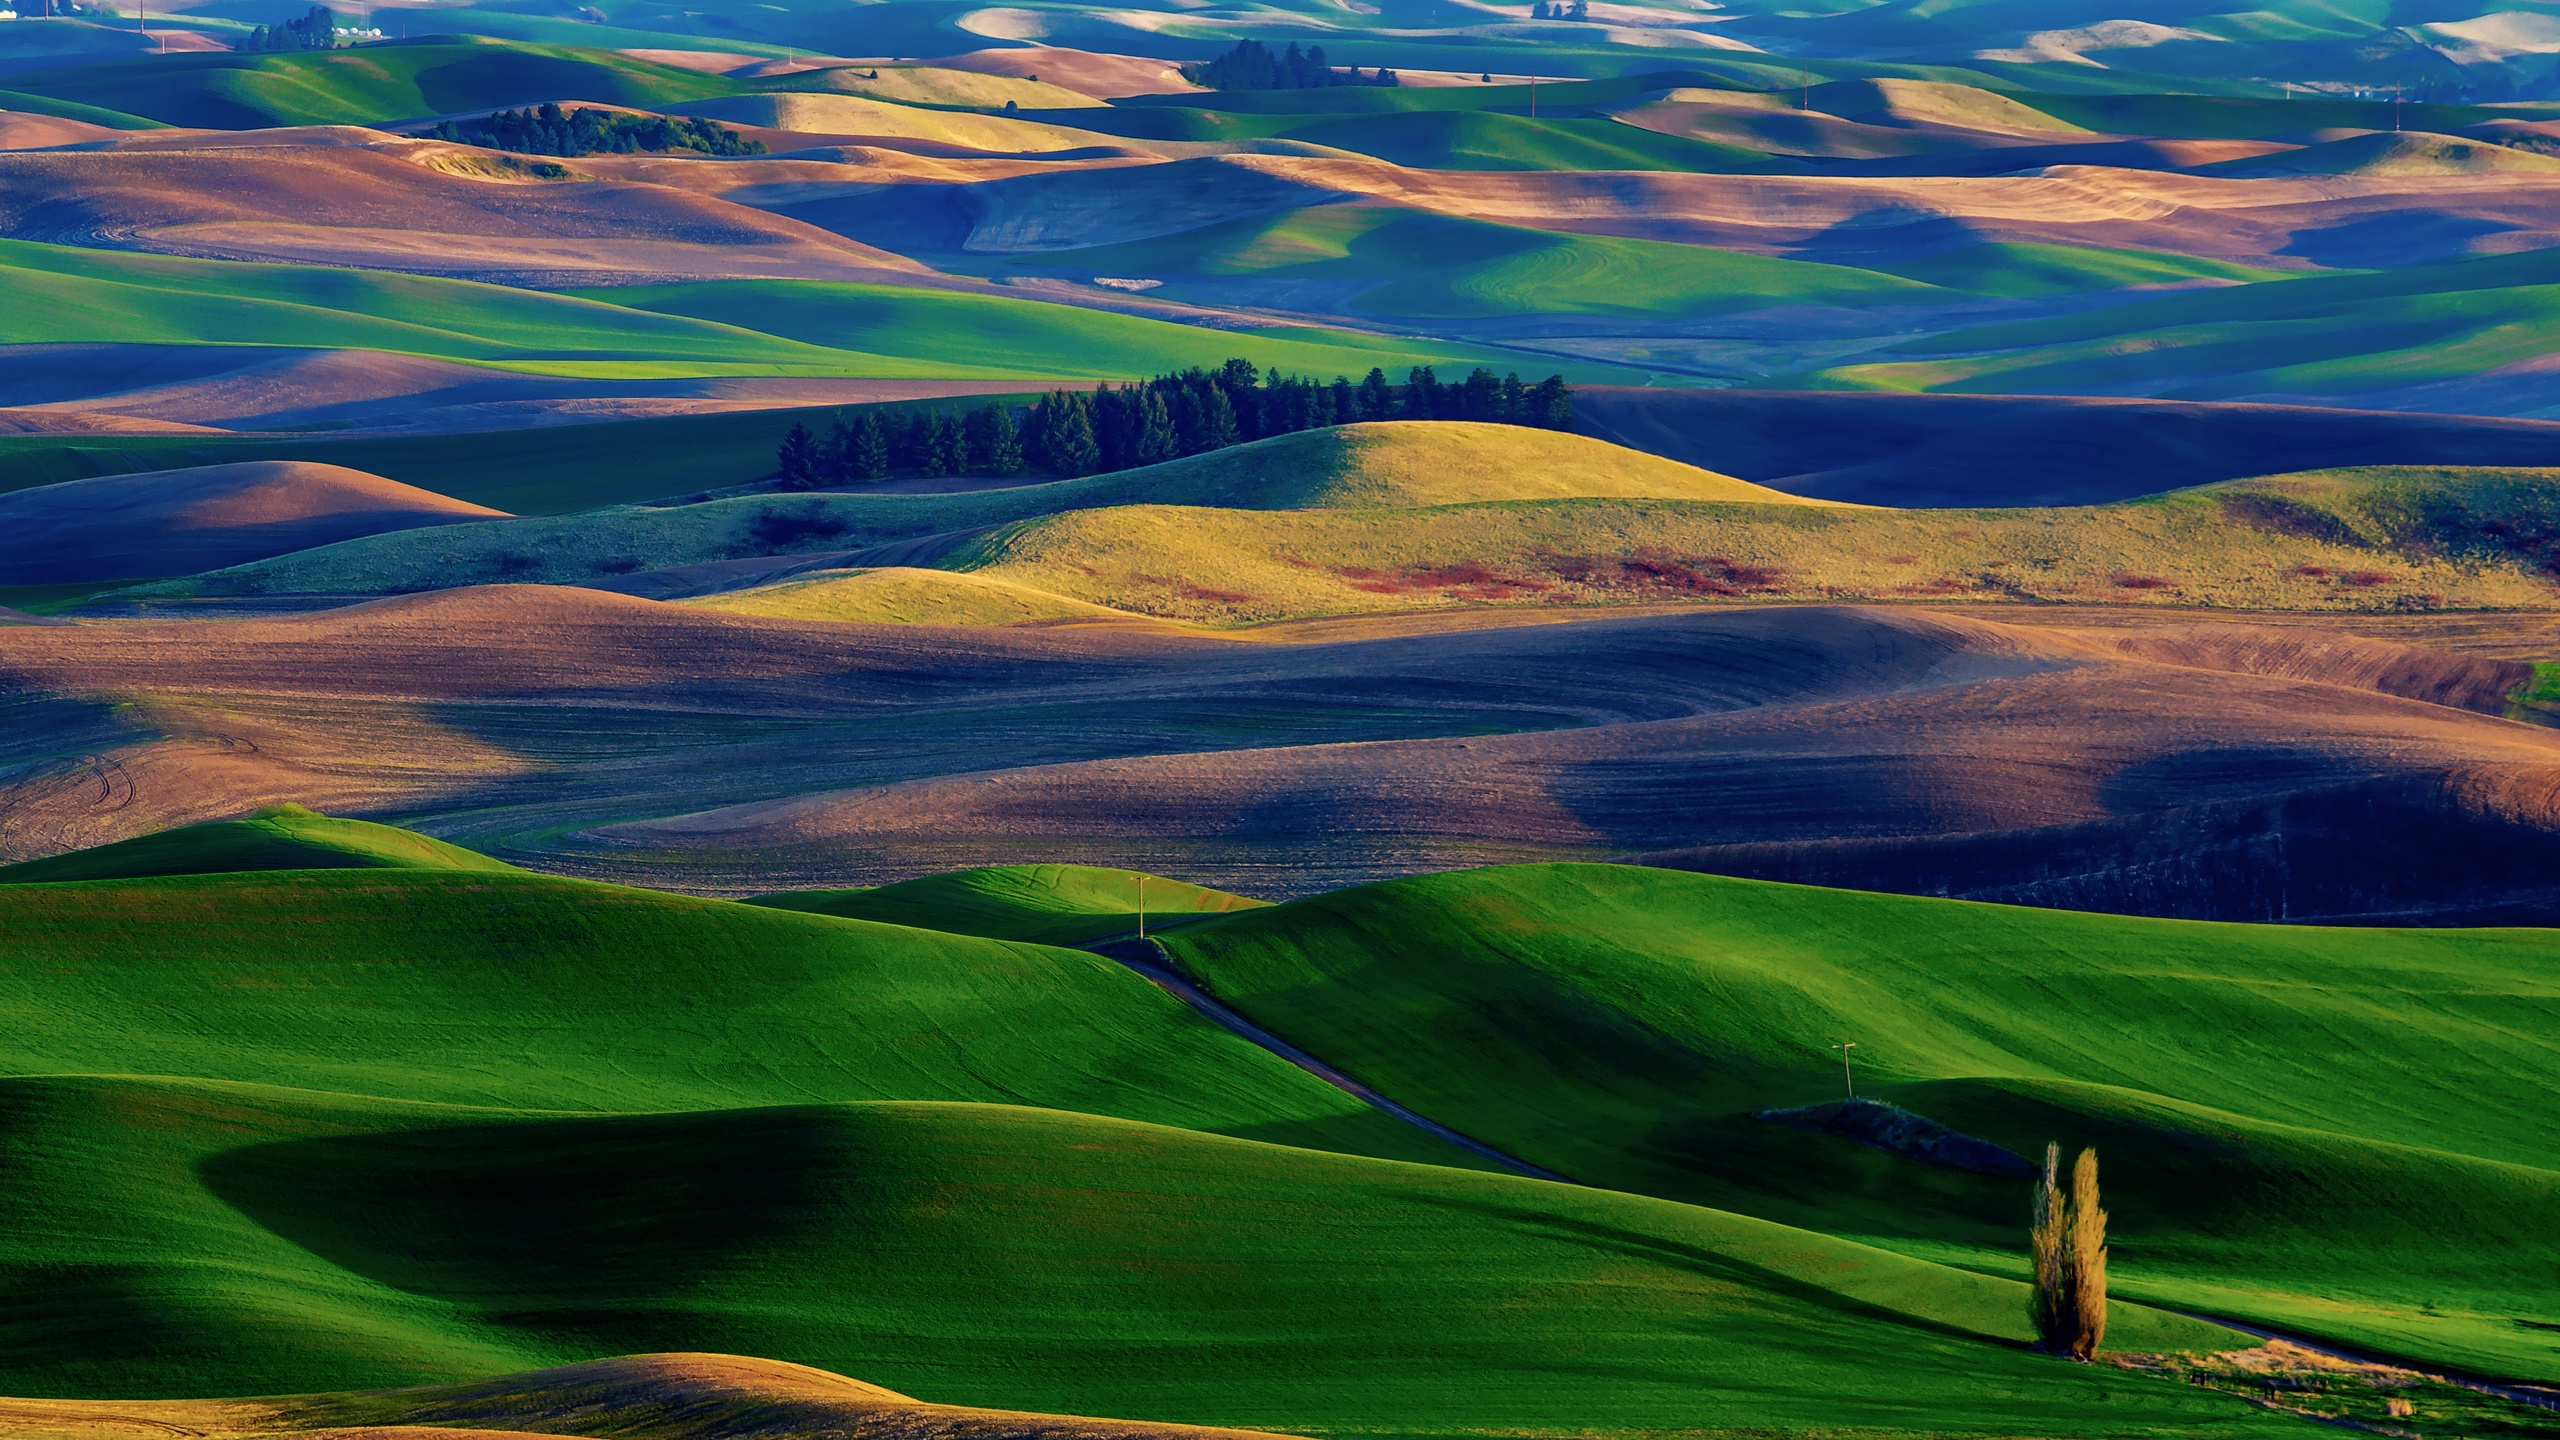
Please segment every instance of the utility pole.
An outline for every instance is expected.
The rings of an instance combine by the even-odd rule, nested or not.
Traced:
[[[1856,1042],[1835,1042],[1829,1047],[1842,1052],[1844,1072],[1844,1084],[1847,1088],[1848,1099],[1854,1103],[1854,1082],[1850,1071],[1849,1056],[1848,1052],[1856,1047]]]
[[[1533,71],[1529,77],[1529,116],[1533,121],[1536,117],[1536,90],[1537,78]]]
[[[1145,938],[1144,931],[1145,912],[1144,899],[1144,890],[1147,877],[1142,871],[1138,880],[1138,913],[1137,938],[1143,944]]]
[[[1809,111],[1809,62],[1802,62],[1800,69],[1800,111]]]
[[[2396,83],[2393,106],[2394,134],[2402,133],[2402,87]]]

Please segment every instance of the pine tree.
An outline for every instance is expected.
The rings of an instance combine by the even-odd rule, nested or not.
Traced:
[[[885,480],[891,472],[891,449],[886,427],[875,413],[866,411],[854,426],[847,464],[848,477],[868,481]]]
[[[958,418],[947,413],[937,413],[930,423],[930,465],[927,473],[937,476],[952,476],[964,473],[968,467],[968,448],[962,423]]]
[[[1127,463],[1132,467],[1153,464],[1174,458],[1182,452],[1179,433],[1173,414],[1160,389],[1151,388],[1144,392],[1138,408],[1138,435]]]
[[[896,460],[899,468],[920,472],[931,472],[935,459],[935,429],[932,416],[921,411],[911,413],[900,432],[896,449]]]
[[[1236,411],[1223,387],[1211,386],[1204,400],[1199,449],[1204,452],[1225,448],[1238,443],[1239,433]]]
[[[1394,400],[1390,385],[1381,368],[1374,367],[1360,384],[1357,417],[1365,421],[1381,421],[1391,417],[1394,409]]]
[[[986,450],[982,463],[983,473],[1000,477],[1019,475],[1026,468],[1018,431],[1008,407],[1000,403],[990,403],[986,408]]]
[[[1530,396],[1529,413],[1522,423],[1555,430],[1570,430],[1573,422],[1571,393],[1560,375],[1554,375],[1539,383]]]
[[[804,424],[795,423],[777,450],[777,470],[783,490],[806,490],[817,481],[821,461],[818,442]]]
[[[1103,456],[1095,434],[1092,409],[1087,397],[1061,391],[1058,398],[1063,402],[1046,421],[1044,443],[1050,469],[1056,474],[1072,477],[1093,473],[1101,467]]]
[[[852,478],[854,438],[840,411],[835,416],[829,432],[820,449],[819,473],[824,483],[837,484]]]
[[[962,444],[960,469],[969,473],[986,473],[991,456],[993,440],[990,412],[994,407],[989,405],[971,411],[961,418]]]

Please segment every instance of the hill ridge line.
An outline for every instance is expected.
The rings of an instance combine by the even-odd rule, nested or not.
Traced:
[[[1089,943],[1084,949],[1119,963],[1167,991],[1212,1022],[1373,1107],[1442,1140],[1527,1177],[1568,1185],[1582,1184],[1564,1175],[1526,1162],[1419,1114],[1259,1027],[1209,995],[1180,972],[1158,941],[1126,933]]]

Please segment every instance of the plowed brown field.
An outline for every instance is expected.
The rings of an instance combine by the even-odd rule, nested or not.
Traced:
[[[723,891],[867,881],[1027,857],[1132,863],[1267,896],[1490,860],[1674,853],[1676,863],[1887,888],[2023,895],[2030,884],[2081,907],[2271,919],[2541,914],[2560,840],[2560,733],[2497,717],[2529,667],[2290,625],[2022,626],[1940,613],[1834,607],[1735,609],[1466,628],[1341,622],[1233,637],[1110,623],[951,630],[736,617],[577,590],[492,586],[274,620],[89,624],[0,630],[0,668],[17,722],[0,757],[0,846],[15,859],[286,799],[398,820],[538,867]],[[2398,864],[2405,834],[2435,837],[2429,865]],[[1968,844],[2011,857],[1956,868]]]

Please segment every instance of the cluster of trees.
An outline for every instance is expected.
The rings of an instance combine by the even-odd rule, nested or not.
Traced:
[[[1255,39],[1241,40],[1233,51],[1208,62],[1181,66],[1181,74],[1191,83],[1225,91],[1308,89],[1350,85],[1395,87],[1401,84],[1393,71],[1383,66],[1365,77],[1356,65],[1343,72],[1332,69],[1321,46],[1312,46],[1302,52],[1293,40],[1284,52],[1274,53]]]
[[[736,132],[704,119],[650,115],[619,115],[583,108],[564,113],[556,103],[545,102],[537,109],[497,112],[478,120],[442,123],[429,133],[433,138],[525,154],[574,157],[598,153],[621,154],[689,150],[715,157],[766,154],[764,142],[741,139]]]
[[[336,47],[336,28],[334,13],[327,7],[314,7],[303,17],[287,21],[273,27],[256,27],[237,48],[244,52],[282,52],[326,50]]]
[[[977,474],[1002,477],[1022,474],[1028,466],[1012,408],[992,402],[964,415],[916,412],[902,420],[884,420],[877,411],[866,411],[850,426],[840,417],[823,437],[796,423],[777,451],[777,467],[782,489],[803,490],[829,484],[883,480],[900,470],[931,476]]]
[[[2091,1357],[2102,1342],[2106,1326],[2106,1213],[2100,1207],[2097,1158],[2094,1149],[2084,1149],[2077,1159],[2067,1194],[2059,1185],[2059,1146],[2049,1144],[2041,1177],[2034,1192],[2032,1235],[2033,1287],[2030,1297],[2030,1317],[2044,1351],[2085,1361]]]
[[[1233,359],[1214,371],[1195,368],[1132,385],[1101,385],[1091,392],[1055,390],[1043,397],[1018,424],[1011,409],[993,402],[963,416],[919,413],[892,423],[869,411],[849,426],[840,418],[825,437],[796,424],[776,454],[784,488],[885,479],[892,473],[1014,475],[1032,471],[1067,477],[1133,468],[1282,434],[1363,420],[1464,420],[1566,430],[1572,422],[1572,394],[1559,375],[1531,385],[1480,367],[1458,382],[1441,382],[1430,367],[1414,368],[1400,386],[1375,367],[1358,383],[1340,375],[1330,382],[1260,370],[1249,360]]]
[[[1253,363],[1239,358],[1212,372],[1196,368],[1131,386],[1101,387],[1089,394],[1061,390],[1044,397],[1023,428],[1029,462],[1062,477],[1127,469],[1281,434],[1353,422],[1395,419],[1484,421],[1563,429],[1571,424],[1571,394],[1559,375],[1532,386],[1480,367],[1459,383],[1440,382],[1430,367],[1415,368],[1400,387],[1375,368],[1358,384],[1338,375],[1331,383],[1284,375],[1275,367],[1260,381]]]
[[[1531,18],[1543,20],[1569,20],[1580,21],[1589,19],[1588,0],[1553,0],[1536,0],[1531,12]]]

